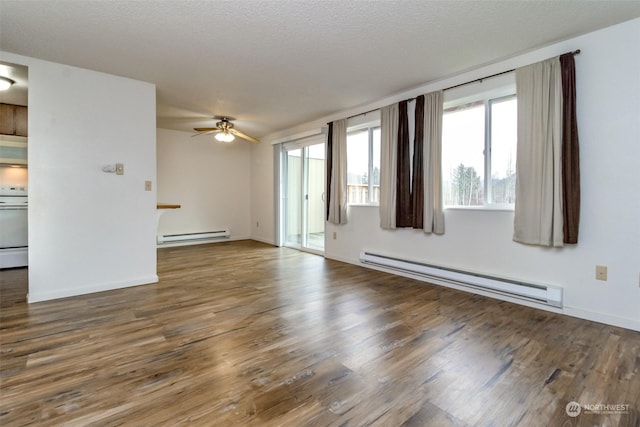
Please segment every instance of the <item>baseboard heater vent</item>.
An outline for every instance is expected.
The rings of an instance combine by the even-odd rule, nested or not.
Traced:
[[[455,269],[396,258],[367,252],[360,252],[360,261],[364,264],[368,264],[397,271],[470,288],[477,289],[557,307],[562,307],[562,288],[555,286],[528,283],[516,280],[502,278]]]
[[[157,243],[160,244],[166,243],[189,242],[195,242],[199,241],[216,239],[229,238],[230,234],[230,231],[225,229],[226,230],[210,231],[206,232],[190,233],[179,234],[159,235],[157,237]]]

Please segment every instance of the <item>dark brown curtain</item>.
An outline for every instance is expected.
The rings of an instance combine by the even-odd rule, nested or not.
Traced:
[[[563,99],[562,174],[563,206],[563,241],[567,244],[577,244],[579,227],[580,211],[580,180],[579,147],[576,111],[576,91],[575,62],[573,52],[559,56],[561,66]]]
[[[333,123],[329,123],[328,128],[326,148],[326,183],[325,192],[326,196],[325,198],[326,220],[330,219],[329,218],[329,203],[331,191],[332,162],[333,130]]]
[[[396,193],[396,227],[412,227],[412,213],[411,182],[411,169],[410,148],[407,106],[407,101],[401,101],[399,104],[399,112],[398,135]]]
[[[424,197],[424,175],[423,171],[424,145],[424,110],[425,98],[423,94],[416,98],[415,105],[415,130],[414,141],[413,170],[411,196],[412,202],[412,227],[418,229],[423,229]]]

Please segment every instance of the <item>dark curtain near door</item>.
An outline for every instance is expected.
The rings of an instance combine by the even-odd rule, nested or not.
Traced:
[[[424,207],[424,115],[425,95],[419,95],[415,101],[415,128],[414,143],[413,166],[412,186],[411,190],[412,212],[412,227],[418,229],[423,229]]]
[[[329,210],[330,208],[329,203],[331,192],[332,161],[333,134],[333,123],[329,123],[328,128],[326,148],[326,185],[325,189],[326,195],[325,199],[326,217],[327,221],[329,218]]]
[[[407,107],[407,101],[400,101],[399,106],[398,145],[396,189],[396,227],[412,227],[412,216],[411,179],[411,167],[410,148],[408,118]]]
[[[563,102],[562,133],[562,182],[563,204],[563,231],[564,243],[571,244],[577,244],[579,227],[580,211],[580,180],[579,147],[576,111],[576,93],[575,62],[573,52],[559,56],[561,66]]]

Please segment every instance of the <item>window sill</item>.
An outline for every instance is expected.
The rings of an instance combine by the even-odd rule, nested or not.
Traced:
[[[468,211],[501,212],[515,212],[513,207],[488,206],[445,206],[444,209],[446,211]]]
[[[348,207],[369,207],[378,208],[379,206],[379,204],[348,204]]]

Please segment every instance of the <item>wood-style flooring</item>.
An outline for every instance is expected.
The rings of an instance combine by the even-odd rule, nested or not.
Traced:
[[[0,309],[25,302],[28,291],[28,272],[27,268],[13,268],[0,270]]]
[[[16,292],[2,293],[0,324],[0,425],[131,426],[216,425],[281,426],[638,426],[640,422],[640,333],[555,314],[432,285],[292,250],[248,241],[160,249],[157,254],[160,283],[28,305],[12,298]],[[610,413],[596,407],[569,418],[565,409],[572,400],[584,405],[624,405]]]

